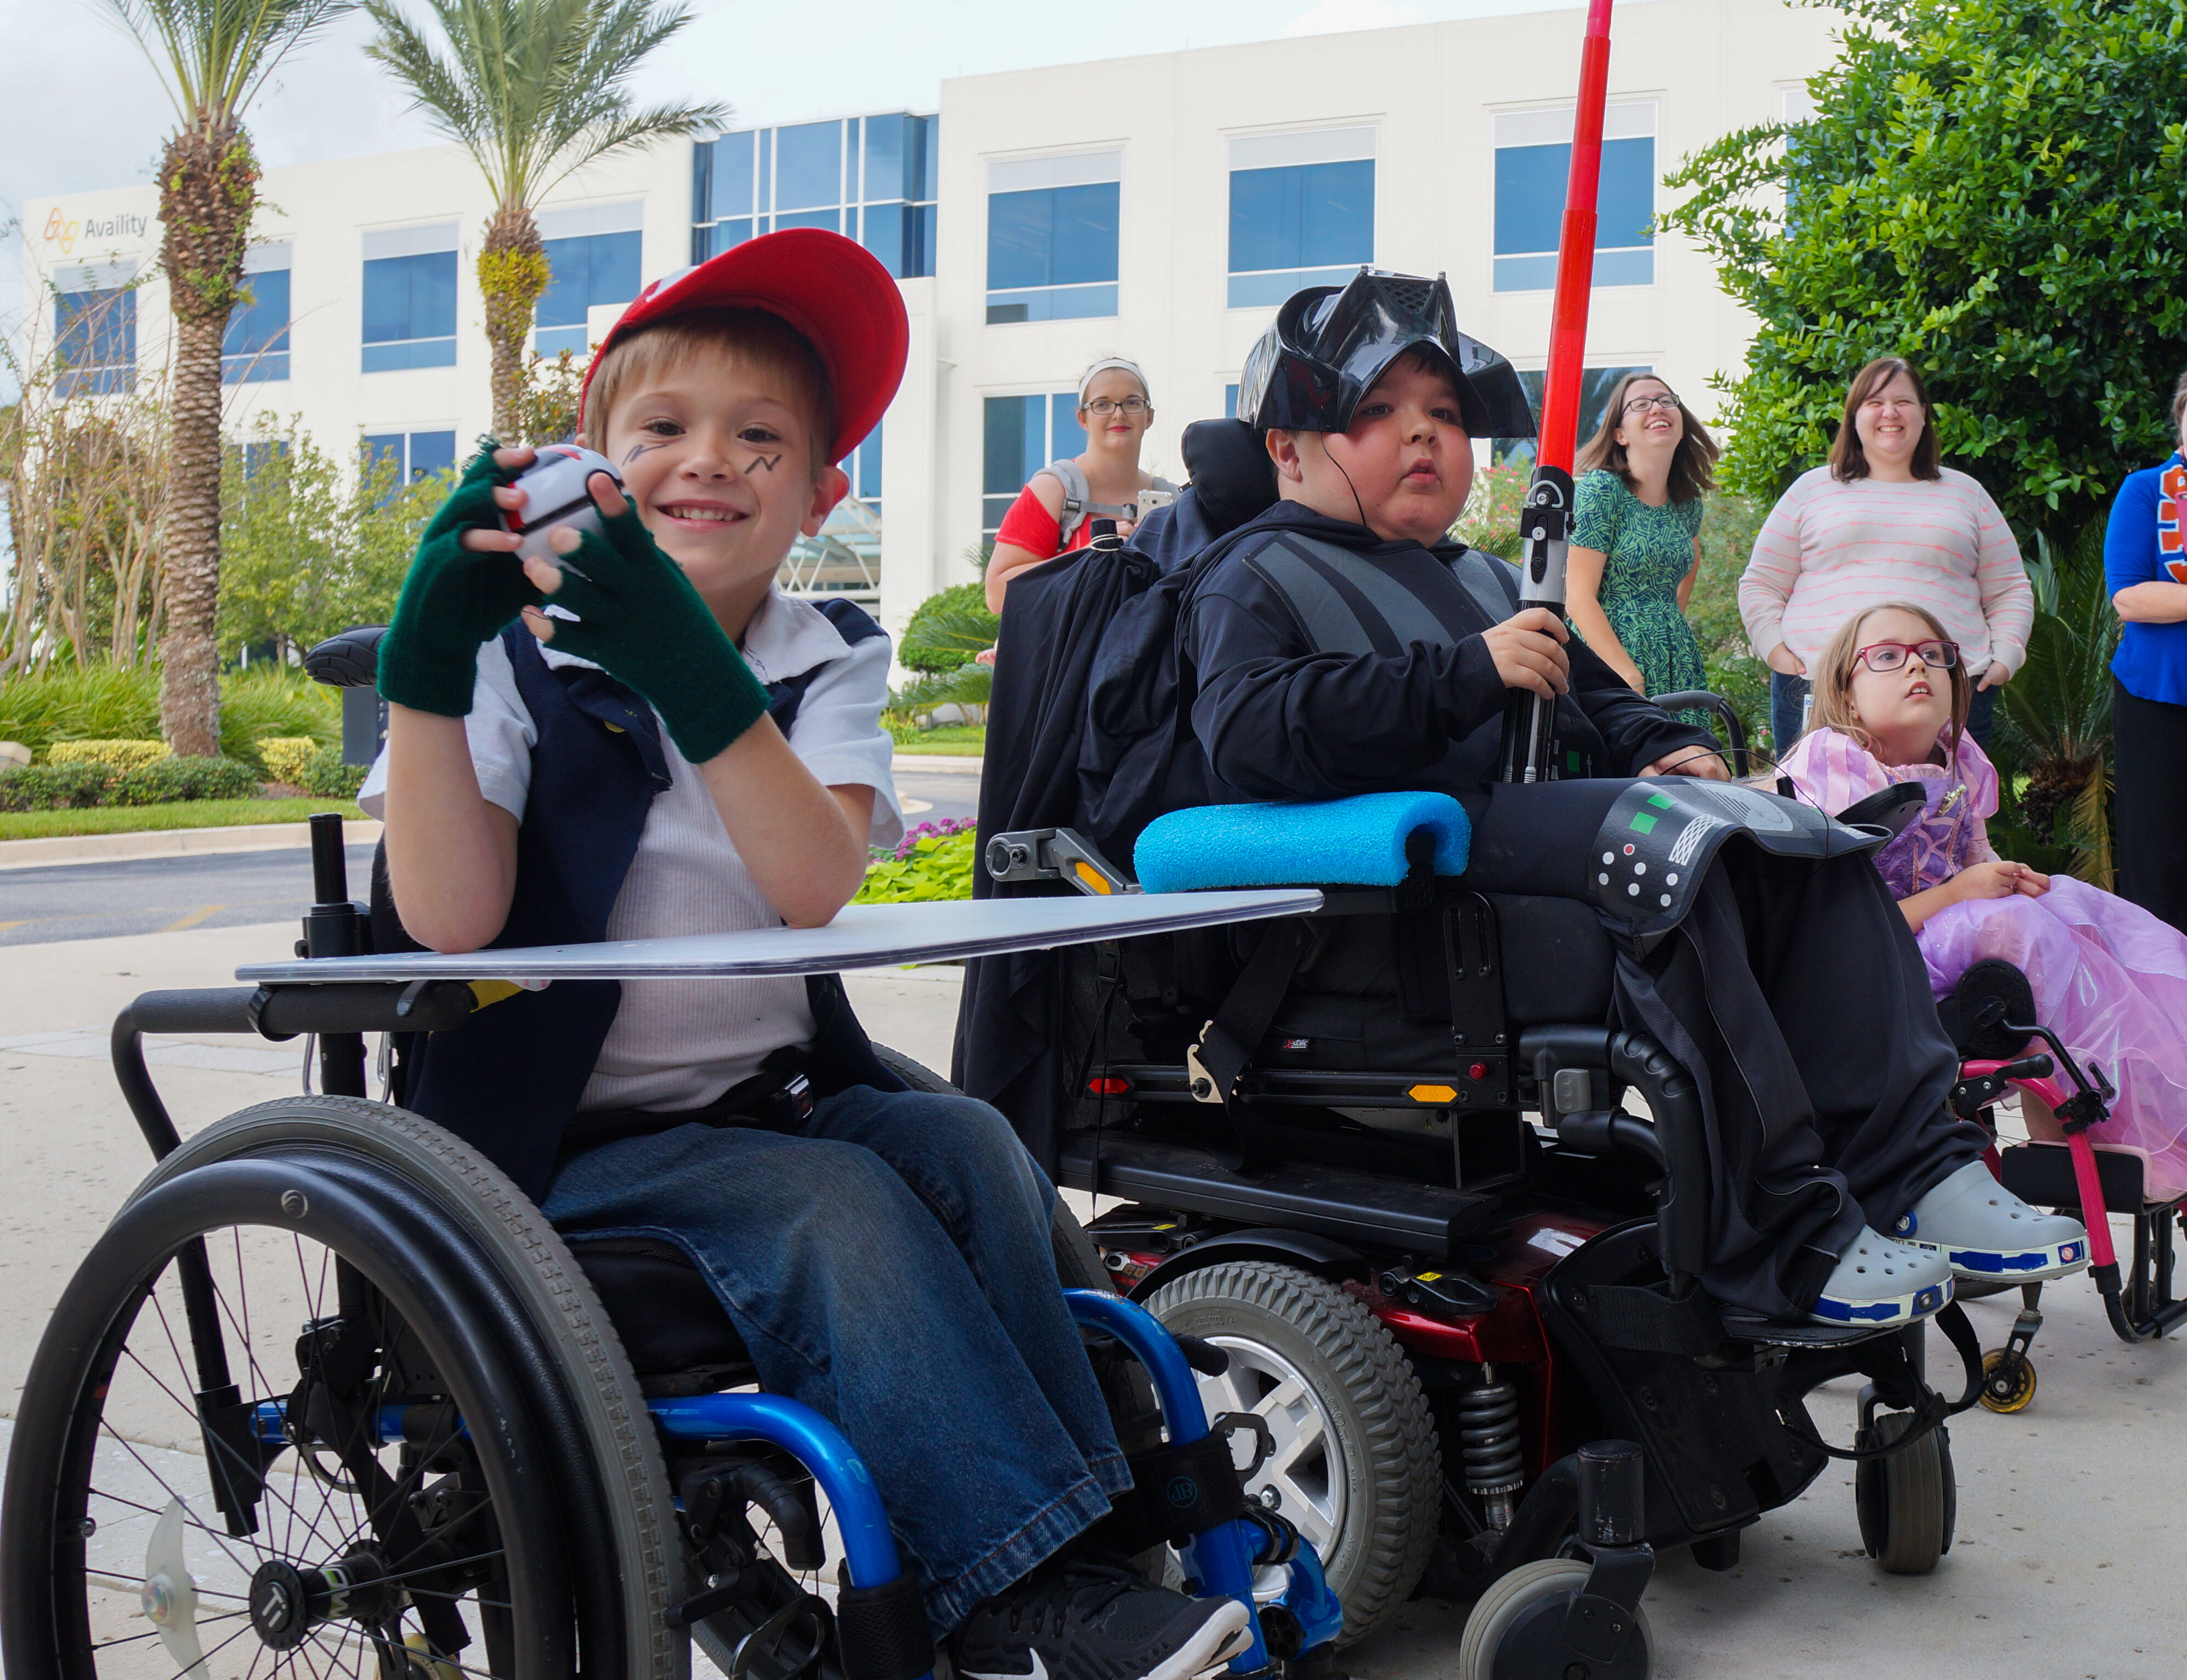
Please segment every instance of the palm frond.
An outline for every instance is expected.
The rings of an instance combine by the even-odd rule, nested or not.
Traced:
[[[391,0],[363,0],[380,33],[367,50],[396,76],[430,122],[472,154],[499,205],[531,207],[573,171],[609,153],[654,138],[695,133],[728,121],[728,109],[717,104],[656,105],[633,111],[626,83],[647,55],[687,25],[690,16],[682,7],[645,0],[426,0],[447,51],[443,54]],[[149,3],[151,0],[110,0],[110,3]]]
[[[334,19],[353,8],[357,0],[104,0],[106,8],[133,37],[155,67],[184,125],[204,121],[233,124],[289,52]]]

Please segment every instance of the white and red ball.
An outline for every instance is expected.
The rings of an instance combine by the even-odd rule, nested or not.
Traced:
[[[514,486],[526,493],[524,508],[502,514],[504,526],[524,538],[516,552],[520,556],[541,559],[559,565],[564,558],[554,552],[548,539],[555,527],[567,525],[582,533],[599,534],[601,527],[599,512],[585,486],[594,473],[605,473],[621,488],[621,475],[604,455],[575,444],[554,444],[538,447],[534,464],[514,480]]]

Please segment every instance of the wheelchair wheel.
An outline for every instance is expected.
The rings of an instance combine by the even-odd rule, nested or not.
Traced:
[[[1324,1280],[1293,1267],[1257,1260],[1216,1263],[1165,1284],[1145,1303],[1172,1332],[1200,1336],[1226,1351],[1231,1363],[1223,1376],[1199,1379],[1207,1411],[1257,1413],[1270,1426],[1275,1449],[1247,1482],[1247,1494],[1290,1520],[1321,1555],[1330,1587],[1342,1602],[1346,1643],[1363,1638],[1395,1613],[1408,1598],[1425,1569],[1436,1532],[1442,1469],[1434,1430],[1419,1378],[1387,1330],[1352,1296]]]
[[[1525,1612],[1546,1602],[1561,1607],[1580,1593],[1589,1575],[1591,1565],[1582,1559],[1554,1558],[1525,1565],[1498,1578],[1483,1593],[1471,1610],[1462,1636],[1455,1680],[1494,1680],[1500,1672],[1497,1661],[1507,1638]],[[1557,1680],[1577,1669],[1594,1680],[1646,1680],[1652,1672],[1652,1632],[1644,1607],[1634,1611],[1635,1625],[1611,1666],[1558,1663],[1543,1670],[1538,1680]]]
[[[1864,1546],[1886,1572],[1903,1575],[1929,1574],[1951,1546],[1955,1525],[1956,1487],[1947,1430],[1941,1424],[1909,1447],[1885,1457],[1859,1463],[1856,1473],[1856,1505]],[[1862,1431],[1861,1445],[1888,1445],[1903,1435],[1913,1414],[1894,1413],[1878,1415],[1871,1430]]]
[[[2038,1385],[2036,1368],[2026,1354],[2007,1347],[1990,1350],[1983,1357],[1983,1380],[1980,1397],[1982,1407],[1994,1413],[2010,1414],[2025,1409],[2035,1396]]]
[[[688,1672],[689,1645],[659,1614],[683,1582],[665,1476],[635,1380],[581,1273],[531,1204],[462,1145],[413,1115],[351,1098],[306,1097],[259,1105],[195,1136],[155,1168],[94,1248],[55,1310],[24,1392],[0,1520],[0,1615],[11,1676],[245,1676],[256,1662],[424,1679],[588,1674],[677,1680]]]

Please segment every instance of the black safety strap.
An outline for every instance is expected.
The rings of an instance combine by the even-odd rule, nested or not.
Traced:
[[[1257,1050],[1291,985],[1305,948],[1306,929],[1302,921],[1294,919],[1272,922],[1262,935],[1254,952],[1202,1033],[1195,1051],[1199,1064],[1214,1083],[1213,1098],[1229,1108],[1239,1079]]]
[[[1960,1305],[1954,1300],[1932,1318],[1959,1356],[1968,1381],[1958,1401],[1948,1401],[1914,1375],[1903,1342],[1897,1337],[1881,1338],[1850,1351],[1862,1369],[1875,1384],[1879,1396],[1896,1409],[1911,1409],[1914,1419],[1902,1435],[1883,1445],[1841,1448],[1828,1445],[1795,1411],[1784,1416],[1785,1426],[1817,1449],[1835,1458],[1858,1463],[1888,1457],[1902,1451],[1951,1418],[1975,1405],[1982,1395],[1984,1374],[1980,1342]]]
[[[1127,1458],[1134,1485],[1130,1490],[1113,1497],[1110,1513],[1089,1531],[1088,1537],[1097,1547],[1131,1556],[1160,1543],[1182,1543],[1209,1529],[1245,1515],[1247,1506],[1227,1435],[1212,1433],[1194,1441],[1154,1449]]]

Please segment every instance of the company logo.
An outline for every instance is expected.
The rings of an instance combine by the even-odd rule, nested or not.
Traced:
[[[1177,1475],[1170,1480],[1165,1491],[1169,1503],[1180,1510],[1190,1509],[1199,1502],[1200,1493],[1195,1481],[1189,1476]]]
[[[95,244],[102,241],[141,239],[148,229],[148,218],[142,215],[121,214],[104,218],[69,219],[58,206],[52,210],[42,232],[44,243],[57,245],[64,255],[72,253],[80,241]]]

